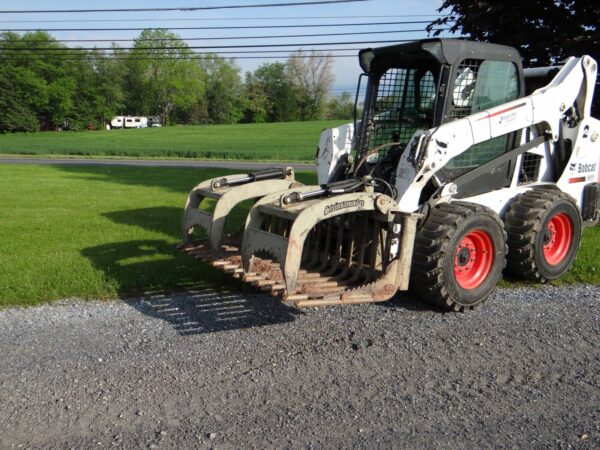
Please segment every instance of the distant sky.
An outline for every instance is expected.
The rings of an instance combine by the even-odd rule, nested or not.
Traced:
[[[432,20],[442,0],[372,0],[365,2],[340,4],[247,9],[183,12],[164,12],[31,14],[0,14],[0,29],[33,28],[95,28],[160,27],[165,28],[191,26],[225,26],[348,23],[417,20]],[[332,33],[358,31],[395,31],[391,34],[298,38],[186,41],[191,45],[236,45],[368,41],[382,40],[417,39],[427,37],[426,32],[412,33],[397,33],[401,30],[424,29],[426,24],[390,25],[374,27],[342,27],[233,30],[196,30],[176,31],[183,39],[211,37]],[[104,0],[100,1],[46,0],[0,0],[0,10],[142,8],[212,6],[269,3],[288,3],[295,0]],[[335,58],[334,65],[335,82],[332,95],[339,94],[342,90],[354,91],[359,72],[357,58]],[[132,39],[138,35],[139,31],[79,32],[51,32],[58,39]],[[237,63],[243,72],[254,70],[262,63],[277,61],[273,59],[248,60],[238,59]],[[357,48],[389,44],[335,46],[335,48]],[[83,43],[67,45],[94,46],[109,46],[105,43]],[[301,19],[306,16],[323,16],[323,19]],[[55,21],[84,20],[91,22],[57,22]],[[123,47],[131,46],[131,42],[120,42]],[[331,18],[339,16],[357,16],[350,18]],[[169,19],[189,19],[185,21],[169,21]],[[281,62],[286,59],[285,54],[281,55]],[[344,54],[357,53],[348,51]]]

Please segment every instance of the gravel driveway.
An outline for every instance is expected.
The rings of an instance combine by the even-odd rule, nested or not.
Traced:
[[[466,314],[447,314],[432,310],[403,295],[385,304],[302,310],[288,308],[263,295],[198,293],[124,302],[71,302],[29,309],[13,309],[0,311],[0,448],[321,448],[326,447],[397,448],[600,448],[600,287],[592,286],[499,289],[483,307]]]

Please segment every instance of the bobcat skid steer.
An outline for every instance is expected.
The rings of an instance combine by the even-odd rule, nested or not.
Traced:
[[[510,47],[459,40],[433,39],[361,51],[358,59],[368,81],[361,121],[322,132],[317,157],[318,186],[304,186],[294,183],[288,171],[279,169],[278,180],[258,181],[263,175],[242,175],[207,181],[192,191],[184,215],[184,250],[296,306],[317,306],[384,301],[410,286],[422,299],[449,310],[469,310],[489,297],[505,269],[520,277],[541,282],[558,278],[571,267],[579,246],[582,227],[597,224],[600,213],[600,122],[589,115],[598,64],[589,56],[571,57],[562,66],[523,70],[518,52]],[[222,240],[222,219],[234,203],[246,198],[256,198],[241,235]],[[196,209],[202,197],[218,199],[213,217]],[[192,242],[190,235],[197,225],[206,230],[208,240]]]

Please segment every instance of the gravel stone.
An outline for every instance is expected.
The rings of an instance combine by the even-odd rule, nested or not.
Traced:
[[[140,298],[125,302],[85,302],[74,300],[28,309],[0,310],[0,448],[87,448],[101,444],[123,448],[256,448],[521,448],[600,448],[600,287],[582,285],[563,287],[546,286],[500,289],[480,308],[468,313],[442,313],[403,294],[383,304],[300,310],[286,306],[266,295],[206,292]]]

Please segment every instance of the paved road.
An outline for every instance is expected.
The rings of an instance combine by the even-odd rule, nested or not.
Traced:
[[[404,296],[384,304],[304,310],[289,309],[271,298],[256,294],[194,293],[106,303],[66,302],[60,305],[0,311],[0,449],[20,448],[461,448],[472,449],[495,448],[600,448],[600,289],[596,286],[500,289],[482,308],[464,315],[436,312]]]
[[[30,164],[53,165],[71,165],[94,166],[130,166],[153,167],[178,167],[201,168],[221,168],[245,170],[258,170],[271,167],[281,167],[287,165],[280,163],[259,162],[223,161],[189,160],[136,160],[101,159],[39,158],[20,158],[0,157],[0,164]],[[315,170],[315,164],[303,164],[299,163],[290,165],[296,170]]]

